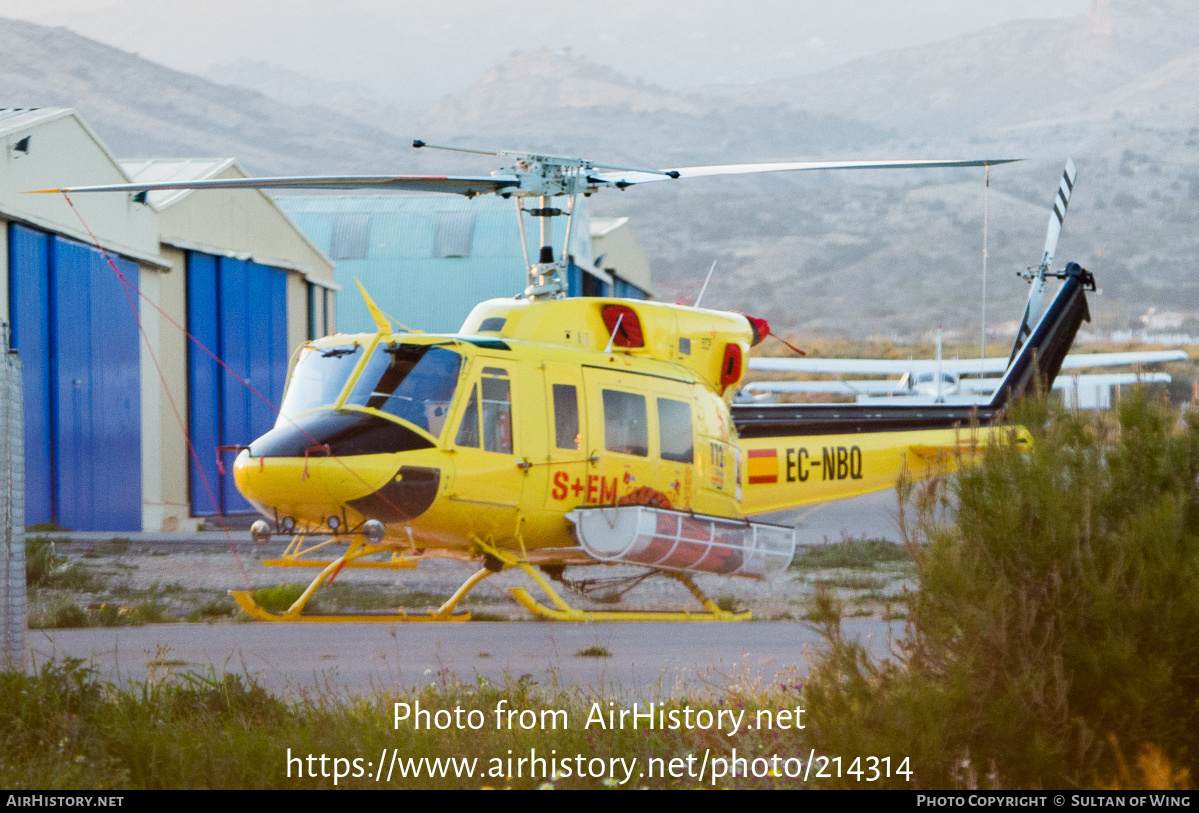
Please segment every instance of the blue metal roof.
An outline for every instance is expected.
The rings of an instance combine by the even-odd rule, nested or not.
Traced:
[[[491,196],[470,198],[446,195],[277,196],[276,203],[318,248],[335,261],[335,280],[341,287],[336,306],[337,329],[342,332],[371,332],[376,328],[353,282],[356,277],[384,311],[408,327],[429,332],[455,332],[476,303],[489,298],[510,297],[522,292],[527,284],[514,201]],[[441,242],[435,245],[440,213],[474,213],[473,228],[469,235],[469,256],[437,256],[437,249],[462,243],[463,216],[442,216]],[[571,246],[581,261],[590,264],[590,238],[585,208],[576,222]],[[535,260],[538,222],[526,216],[525,226],[531,257]],[[561,250],[566,217],[553,218],[555,253]]]

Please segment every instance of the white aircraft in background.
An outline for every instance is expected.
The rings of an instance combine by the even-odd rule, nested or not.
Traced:
[[[932,360],[835,359],[806,358],[750,358],[748,369],[766,372],[822,373],[836,375],[899,375],[898,379],[843,379],[827,381],[763,381],[746,384],[740,397],[747,402],[773,399],[778,393],[830,393],[855,395],[858,402],[879,402],[918,405],[938,403],[971,405],[985,403],[1002,379],[987,374],[1004,374],[1029,336],[1040,314],[1046,276],[1063,277],[1063,272],[1049,272],[1077,174],[1073,160],[1067,160],[1049,219],[1046,242],[1039,268],[1020,274],[1032,284],[1010,358],[941,359],[941,328],[936,331],[936,358]],[[1113,386],[1141,383],[1169,383],[1170,375],[1159,372],[1134,372],[1058,376],[1052,388],[1062,391],[1066,405],[1081,408],[1109,408]],[[1061,370],[1149,364],[1185,360],[1189,357],[1181,350],[1067,355],[1063,361]]]
[[[985,403],[1001,379],[986,374],[1002,374],[1009,365],[1004,358],[966,359],[940,357],[940,335],[937,331],[937,358],[930,360],[841,359],[807,358],[793,359],[771,358],[750,358],[749,369],[765,372],[794,372],[842,375],[888,375],[901,377],[888,379],[845,379],[814,381],[760,381],[747,384],[742,391],[749,400],[758,400],[784,393],[827,393],[855,395],[858,402],[884,401],[893,404],[964,404]],[[1065,371],[1100,367],[1141,365],[1186,360],[1189,356],[1182,350],[1069,354],[1062,363],[1062,370],[1052,387],[1062,393],[1067,406],[1082,408],[1106,408],[1110,406],[1112,386],[1141,383],[1169,383],[1170,375],[1160,372],[1138,372],[1065,375]],[[984,377],[966,377],[980,372]]]

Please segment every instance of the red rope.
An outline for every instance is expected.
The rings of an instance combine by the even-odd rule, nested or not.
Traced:
[[[796,347],[781,337],[777,335],[772,333],[771,335],[775,338],[781,342],[787,347],[796,353],[801,356],[806,356],[806,352]]]

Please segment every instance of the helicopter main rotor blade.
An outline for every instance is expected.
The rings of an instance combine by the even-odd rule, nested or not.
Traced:
[[[915,168],[970,167],[992,166],[1022,160],[1016,159],[950,160],[934,159],[917,160],[875,161],[823,161],[756,163],[686,167],[664,170],[665,174],[641,172],[616,172],[590,173],[589,178],[601,183],[621,186],[667,180],[673,177],[683,178],[788,171],[848,169],[892,169]]]
[[[505,189],[519,186],[519,180],[513,177],[498,176],[482,177],[366,175],[362,176],[311,176],[223,179],[171,182],[130,183],[33,190],[34,193],[125,192],[149,192],[161,190],[248,189],[373,189],[453,193],[469,196],[499,192]]]

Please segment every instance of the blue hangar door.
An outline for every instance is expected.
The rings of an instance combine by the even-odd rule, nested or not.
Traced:
[[[189,417],[192,441],[199,461],[191,460],[190,493],[192,516],[246,513],[254,511],[235,488],[231,467],[237,452],[220,452],[226,473],[222,476],[216,462],[217,446],[245,446],[272,428],[286,381],[289,359],[287,341],[286,272],[269,266],[197,252],[187,252],[188,331],[231,369],[227,370],[193,342],[189,342]],[[232,374],[247,380],[253,391]]]
[[[73,530],[136,531],[142,527],[139,331],[129,297],[137,304],[136,292],[128,292],[99,251],[89,246],[14,224],[9,226],[9,290],[14,345],[22,361],[24,389],[27,524],[52,522]],[[137,263],[113,257],[118,268],[133,285],[139,277]]]

